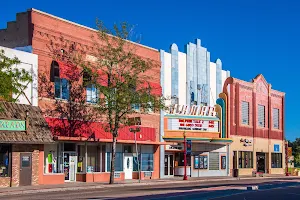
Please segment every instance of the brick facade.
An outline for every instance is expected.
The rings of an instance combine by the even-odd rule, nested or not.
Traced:
[[[230,163],[231,174],[235,164],[239,170],[240,175],[251,175],[252,171],[256,171],[258,169],[257,160],[260,154],[265,155],[265,173],[276,174],[283,174],[285,166],[285,153],[284,130],[284,102],[285,94],[281,92],[272,89],[271,84],[267,83],[262,75],[258,75],[252,82],[247,82],[230,77],[225,82],[223,92],[227,95],[228,105],[227,113],[229,111],[229,124],[227,124],[228,132],[228,137],[234,140],[230,147],[230,157],[234,159],[234,152],[236,152],[236,164],[233,159]],[[239,167],[240,163],[239,159],[241,159],[238,155],[239,152],[253,152],[252,163],[253,163],[252,167]],[[249,124],[242,124],[242,102],[244,101],[249,103]],[[265,126],[263,127],[259,126],[258,121],[258,105],[264,106],[265,110]],[[281,163],[281,167],[278,168],[273,166],[275,161],[272,161],[271,157],[273,153],[279,153],[282,155]],[[279,109],[279,128],[274,129],[273,122],[273,108]],[[275,151],[274,146],[279,144],[279,149]],[[243,142],[245,141],[250,141],[247,143]]]
[[[19,186],[20,184],[20,154],[23,153],[31,153],[32,155],[32,168],[31,185],[38,185],[39,183],[39,167],[44,167],[39,165],[39,158],[40,150],[42,153],[43,149],[43,145],[39,145],[21,144],[13,144],[12,147],[11,165],[12,167],[11,173],[11,177],[0,177],[0,187],[6,187],[13,186],[11,187]]]

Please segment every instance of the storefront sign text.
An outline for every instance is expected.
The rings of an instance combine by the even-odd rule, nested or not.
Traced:
[[[219,132],[219,121],[211,120],[207,120],[189,119],[183,119],[169,118],[168,121],[168,130],[195,130],[202,131],[215,132]]]
[[[175,104],[174,106],[171,106],[169,111],[168,114],[181,115],[185,115],[202,116],[207,116],[214,117],[216,116],[215,107],[205,106],[195,105],[191,106],[183,105],[179,105]]]
[[[22,120],[0,120],[0,130],[11,131],[26,131],[26,121]]]

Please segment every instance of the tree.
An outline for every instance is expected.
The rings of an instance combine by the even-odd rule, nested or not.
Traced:
[[[18,58],[14,57],[15,58],[10,58],[6,56],[5,57],[4,50],[0,50],[0,96],[4,101],[15,102],[17,101],[17,98],[27,87],[28,82],[32,82],[32,78],[31,74],[24,69],[20,69],[16,67],[14,67],[20,63],[20,62]]]
[[[81,57],[84,53],[77,49],[75,45],[61,36],[58,41],[59,42],[51,40],[48,48],[52,55],[53,61],[47,72],[41,73],[39,76],[39,94],[43,97],[54,99],[51,105],[42,106],[42,110],[45,115],[57,119],[52,126],[54,134],[71,137],[80,136],[84,134],[90,137],[95,134],[89,129],[89,125],[93,120],[97,118],[91,106],[86,103],[86,96],[84,94],[86,89],[85,84],[82,84],[82,79],[84,71],[77,66],[82,62]],[[64,71],[60,68],[60,73],[64,73],[64,77],[67,82],[68,91],[65,95],[64,99],[55,97],[55,80],[50,80],[50,78],[55,79],[54,74],[56,64],[58,66],[57,60],[68,67]],[[81,135],[76,135],[77,131],[82,130],[83,125],[85,128],[85,132],[80,132]]]
[[[131,106],[135,104],[140,105],[141,110],[145,114],[151,110],[158,112],[164,108],[164,100],[159,94],[160,86],[153,86],[150,82],[152,69],[156,69],[160,67],[160,63],[156,63],[149,59],[143,58],[136,53],[136,44],[129,41],[131,39],[133,27],[125,22],[119,25],[115,24],[111,30],[105,27],[101,21],[97,21],[98,33],[93,38],[94,44],[92,50],[88,53],[94,57],[94,62],[84,62],[80,63],[81,67],[89,74],[89,82],[94,85],[100,91],[101,95],[97,103],[96,111],[102,116],[103,122],[103,127],[106,131],[111,133],[113,139],[112,150],[110,176],[110,184],[114,183],[115,160],[116,154],[116,145],[119,129],[124,126],[128,125],[128,118],[137,113]]]

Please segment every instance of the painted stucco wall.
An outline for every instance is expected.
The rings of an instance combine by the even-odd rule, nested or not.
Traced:
[[[38,92],[37,88],[38,84],[38,76],[37,78],[38,72],[38,56],[34,54],[21,51],[13,49],[2,47],[0,45],[0,49],[4,50],[4,53],[7,57],[12,58],[16,57],[20,60],[20,64],[13,66],[19,69],[24,69],[28,72],[30,73],[33,78],[33,82],[24,83],[25,85],[28,84],[27,88],[24,90],[24,94],[19,95],[13,94],[13,98],[17,98],[17,103],[24,104],[32,104],[33,106],[37,106],[38,104]]]

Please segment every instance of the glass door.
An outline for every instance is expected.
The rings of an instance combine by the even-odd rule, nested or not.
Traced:
[[[174,155],[165,155],[165,159],[164,161],[165,165],[164,168],[165,176],[173,176],[174,174]]]

